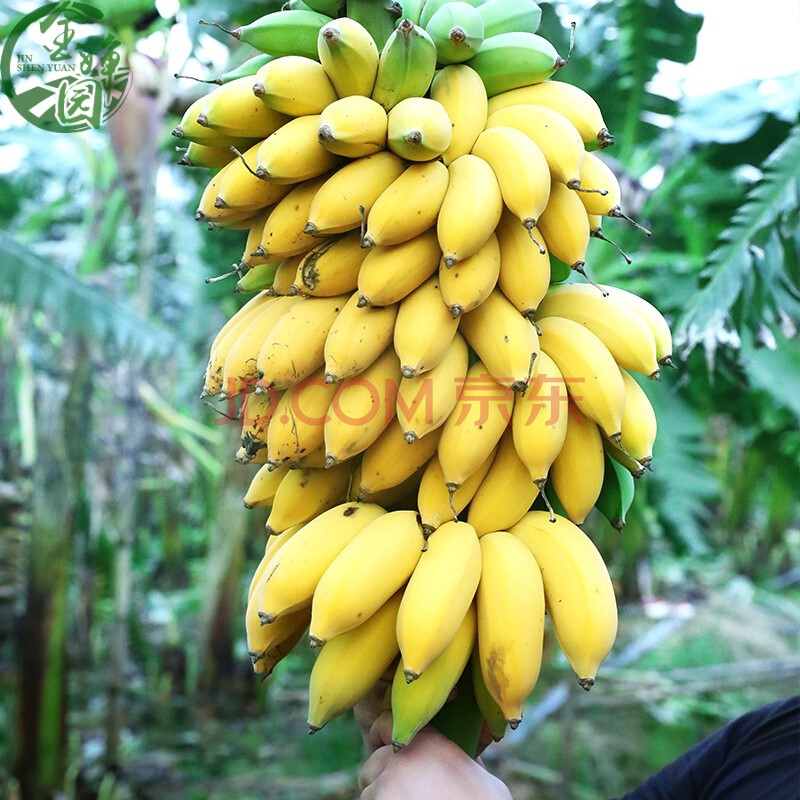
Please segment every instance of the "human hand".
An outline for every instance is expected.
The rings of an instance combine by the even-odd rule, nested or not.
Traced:
[[[367,747],[374,751],[362,767],[359,777],[361,792],[360,800],[511,800],[511,795],[503,783],[489,773],[455,744],[430,726],[420,731],[408,746],[395,753],[391,743],[391,713],[385,712],[374,721],[367,738]]]

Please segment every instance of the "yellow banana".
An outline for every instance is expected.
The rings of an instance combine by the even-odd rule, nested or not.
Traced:
[[[310,209],[306,231],[313,235],[327,235],[349,231],[359,227],[380,195],[401,175],[405,167],[404,162],[391,152],[385,151],[350,162],[337,171],[318,192]]]
[[[540,567],[526,545],[518,538],[504,531],[495,531],[480,538],[481,572],[476,598],[478,630],[478,644],[482,674],[488,691],[501,709],[511,729],[515,730],[521,722],[524,703],[538,680],[541,665],[544,635],[545,597]]]
[[[414,506],[425,467],[423,466],[398,485],[373,493],[362,494],[361,502],[377,503],[388,510],[396,510],[407,509]],[[358,495],[360,486],[360,465],[354,476],[351,492],[351,498]]]
[[[263,584],[262,577],[268,574],[268,567],[273,557],[277,552],[302,526],[294,526],[281,533],[269,537],[266,544],[264,554],[253,575],[247,593],[247,599],[248,603],[257,590],[259,594],[263,589]]]
[[[381,507],[372,504],[342,503],[328,509],[316,516],[299,530],[277,551],[268,571],[260,598],[260,617],[268,625],[281,617],[294,611],[311,605],[315,589],[325,571],[344,548],[357,534],[374,520],[385,513]],[[300,471],[289,471],[290,475]],[[328,471],[318,470],[322,474]]]
[[[485,125],[487,117],[487,102],[486,89],[480,76],[471,68],[463,64],[446,66],[437,73],[433,80],[431,88],[431,97],[443,106],[452,123],[452,135],[449,145],[442,155],[444,164],[448,165],[458,158],[469,153]]]
[[[290,470],[277,489],[266,525],[269,534],[282,532],[288,528],[305,523],[342,502],[346,497],[352,473],[351,465],[342,464],[328,469],[317,469],[307,468]]]
[[[622,421],[622,430],[621,443],[623,450],[643,466],[649,468],[652,461],[652,449],[657,433],[657,422],[655,413],[645,392],[636,380],[625,370],[621,369],[626,395],[625,410]]]
[[[245,447],[240,447],[236,452],[234,459],[237,463],[246,464],[265,465],[267,462],[267,453],[266,446],[262,446],[260,443],[255,446],[258,447],[255,451],[246,449]]]
[[[341,98],[353,95],[370,97],[377,73],[379,57],[378,48],[368,31],[359,22],[349,18],[340,18],[327,23],[320,31],[318,41],[318,52],[320,61],[336,91],[337,96]]]
[[[275,469],[271,465],[267,464],[259,468],[253,477],[243,499],[245,507],[250,509],[258,507],[271,505],[278,487],[286,472],[286,468]]]
[[[218,176],[217,192],[214,204],[216,208],[227,209],[260,209],[278,202],[288,191],[288,187],[264,181],[253,174],[257,166],[257,153],[261,143],[258,143],[242,154],[243,157],[232,160]]]
[[[366,449],[362,458],[359,495],[362,499],[378,492],[401,484],[429,461],[436,451],[440,436],[438,429],[409,444],[399,423],[392,421],[375,442]]]
[[[436,367],[445,357],[455,336],[460,320],[452,316],[442,299],[437,276],[433,275],[400,302],[394,333],[394,347],[400,359],[404,378],[414,378]]]
[[[252,93],[267,106],[291,117],[319,114],[330,104],[336,101],[337,97],[335,90],[322,65],[312,59],[300,56],[286,56],[274,59],[263,66],[256,72],[255,81],[252,85]]]
[[[584,265],[590,236],[588,217],[578,196],[560,183],[553,183],[548,204],[539,219],[538,228],[550,253],[574,270],[585,275]]]
[[[463,155],[449,164],[449,179],[448,188],[437,220],[437,233],[440,246],[444,256],[446,266],[451,267],[457,262],[477,252],[494,231],[502,214],[503,202],[498,182],[493,170],[485,160],[472,155]]]
[[[594,683],[597,671],[613,645],[617,630],[617,610],[613,586],[602,557],[589,537],[567,519],[559,516],[553,524],[546,513],[535,511],[530,513],[510,531],[529,548],[541,569],[547,608],[559,644],[577,676],[579,685],[588,691]]]
[[[245,395],[242,401],[241,410],[242,427],[241,432],[241,444],[244,457],[241,463],[248,463],[252,460],[256,463],[266,463],[266,448],[268,427],[276,406],[280,398],[279,393],[273,390],[261,394],[253,393]]]
[[[424,470],[417,497],[417,505],[421,516],[423,532],[426,538],[443,523],[456,517],[470,503],[494,460],[497,446],[495,446],[477,469],[452,495],[447,488],[444,473],[438,456],[434,456]]]
[[[416,511],[394,511],[378,517],[360,531],[342,550],[329,566],[319,581],[313,597],[310,639],[313,646],[321,646],[335,637],[353,629],[371,617],[407,582],[419,560],[424,543]]]
[[[296,463],[291,465],[294,468],[305,469],[303,468],[318,469],[324,469],[326,466],[326,458],[324,444],[307,455],[299,459]]]
[[[394,245],[407,241],[423,233],[435,224],[447,189],[449,172],[439,160],[409,166],[375,201],[367,219],[367,230],[362,244],[366,247]]]
[[[432,370],[410,378],[402,377],[396,402],[397,416],[406,441],[412,443],[441,427],[452,412],[463,389],[468,369],[468,347],[462,336],[456,333],[443,358]]]
[[[479,649],[475,646],[470,661],[470,667],[476,703],[481,712],[493,741],[497,742],[504,738],[507,726],[504,713],[490,694],[486,685],[482,672]]]
[[[395,749],[407,745],[413,738],[438,712],[444,705],[468,663],[476,637],[476,613],[473,603],[468,610],[452,641],[440,656],[428,666],[423,675],[412,683],[406,681],[404,663],[401,659],[394,676],[391,695],[392,709],[392,743]]]
[[[260,245],[263,232],[267,220],[273,208],[269,207],[260,212],[249,231],[245,244],[241,260],[238,265],[240,269],[243,268],[251,269],[258,266],[270,264],[277,266],[282,259],[278,258],[268,258],[265,256],[253,254]],[[249,291],[244,289],[241,281],[237,284],[236,291]]]
[[[202,192],[195,215],[195,221],[214,223],[224,223],[232,220],[249,219],[257,209],[228,208],[217,204],[217,197],[220,183],[231,166],[231,163],[212,177]]]
[[[501,438],[496,455],[491,466],[470,503],[467,520],[475,529],[479,537],[492,531],[506,529],[520,520],[530,508],[539,493],[537,486],[531,479],[528,469],[517,453],[511,428],[508,428]],[[518,403],[514,416],[517,414]]]
[[[652,331],[656,346],[656,354],[659,364],[670,366],[674,366],[672,359],[672,339],[669,326],[664,318],[655,306],[638,296],[625,290],[609,286],[603,286],[602,289],[623,302],[642,316]]]
[[[178,126],[172,131],[172,135],[180,139],[208,147],[223,148],[234,146],[240,149],[246,149],[255,143],[252,137],[228,136],[212,128],[199,124],[198,119],[202,111],[208,95],[204,96],[193,102],[185,112]],[[263,138],[263,136],[256,136],[255,138]]]
[[[377,153],[385,148],[387,137],[387,114],[381,105],[368,97],[357,95],[352,95],[333,102],[321,112],[318,138],[323,147],[333,153],[350,158],[359,158]]]
[[[548,162],[539,146],[526,134],[512,127],[498,126],[486,129],[478,138],[472,150],[473,154],[482,158],[491,166],[497,178],[505,205],[520,221],[531,236],[540,216],[547,205],[550,193],[551,179]]]
[[[311,672],[309,687],[309,711],[308,722],[311,734],[316,732],[332,719],[350,709],[371,690],[397,657],[398,648],[395,630],[400,598],[399,593],[384,604],[380,609],[361,625],[331,640],[320,652]]]
[[[286,390],[277,404],[267,434],[268,461],[272,467],[294,463],[322,446],[324,438],[323,434],[325,417],[329,408],[335,388],[326,383],[322,370],[318,370],[315,374]]]
[[[304,181],[290,190],[286,196],[275,205],[265,224],[260,244],[261,249],[266,255],[284,258],[306,253],[317,244],[316,240],[304,231],[308,213],[315,195],[325,181],[325,176]]]
[[[300,254],[296,256],[285,259],[280,262],[277,268],[272,285],[269,292],[277,296],[284,296],[292,294],[292,289],[297,270],[305,255]]]
[[[500,251],[497,238],[493,233],[486,242],[475,254],[457,262],[453,267],[447,268],[442,260],[439,269],[439,285],[443,301],[448,306],[453,317],[457,317],[466,312],[470,312],[486,300],[497,283],[500,267]]]
[[[496,382],[481,361],[477,361],[470,368],[465,379],[462,392],[454,409],[443,426],[438,455],[446,484],[451,495],[474,473],[478,470],[495,446],[510,423],[514,402],[514,394],[510,389]]]
[[[274,645],[253,663],[253,669],[256,674],[261,675],[261,679],[264,680],[271,675],[275,667],[281,660],[293,650],[296,645],[303,637],[308,625],[308,616],[302,617],[298,615],[299,623],[292,633],[284,640]]]
[[[338,166],[342,159],[321,146],[317,138],[319,123],[319,115],[309,115],[292,119],[265,139],[258,150],[256,172],[259,177],[275,183],[291,184],[320,176]]]
[[[539,146],[547,161],[553,183],[560,183],[574,190],[581,189],[580,174],[584,162],[585,152],[582,140],[578,132],[569,120],[559,113],[545,107],[532,105],[515,105],[497,110],[487,118],[486,128],[501,126],[514,128],[529,136]]]
[[[500,266],[498,284],[504,295],[524,316],[530,319],[549,289],[551,273],[549,255],[546,249],[538,247],[535,242],[544,242],[538,228],[533,228],[530,235],[519,223],[518,219],[509,212],[505,210],[496,231],[500,252]]]
[[[481,549],[474,529],[465,522],[447,522],[439,527],[428,540],[428,548],[417,563],[404,592],[397,619],[397,639],[403,659],[404,673],[407,683],[416,680],[452,643],[471,605],[481,575]]]
[[[332,384],[360,374],[381,355],[391,343],[397,311],[397,305],[375,308],[362,308],[358,306],[359,296],[356,292],[349,299],[336,319],[326,339],[324,349],[325,371],[325,379]]]
[[[339,385],[333,398],[324,429],[327,463],[332,464],[349,459],[367,449],[392,421],[395,415],[395,398],[400,378],[400,365],[392,347],[388,347],[361,375],[346,379]]]
[[[571,320],[584,326],[600,339],[620,366],[643,374],[654,379],[660,379],[659,366],[657,361],[655,340],[649,327],[639,314],[616,296],[600,294],[595,287],[584,284],[566,284],[552,288],[541,304],[536,316],[537,320],[550,316],[556,316]]]
[[[541,333],[541,347],[553,360],[563,376],[570,394],[578,408],[597,423],[600,427],[615,443],[619,442],[622,418],[625,405],[625,391],[623,381],[613,357],[600,339],[586,328],[578,323],[558,317],[547,317],[538,322]]]
[[[347,300],[346,294],[329,298],[304,297],[298,299],[272,330],[264,342],[258,355],[257,368],[263,385],[285,388],[297,383],[310,375],[324,363],[324,344],[331,327]]]
[[[435,230],[431,229],[412,239],[396,245],[371,248],[362,265],[358,278],[359,305],[385,306],[400,301],[416,289],[436,270],[441,254]]]
[[[452,126],[449,116],[443,106],[435,100],[422,97],[410,97],[400,101],[388,113],[387,145],[391,150],[402,158],[412,161],[428,161],[441,156],[451,142]]]
[[[300,293],[320,297],[333,296],[350,292],[356,289],[359,271],[367,252],[360,247],[360,235],[356,230],[348,234],[324,241],[306,254],[298,266],[294,284]]]
[[[615,216],[612,212],[620,210],[621,192],[618,180],[611,169],[602,160],[592,153],[587,153],[580,175],[582,187],[605,190],[603,192],[581,193],[579,197],[589,215]]]
[[[285,616],[272,625],[263,625],[258,614],[258,607],[259,595],[256,590],[251,597],[247,605],[245,616],[245,625],[248,651],[254,663],[265,656],[268,652],[290,637],[302,622],[304,630],[308,625],[309,616],[307,609],[301,609]]]
[[[599,496],[602,486],[604,474],[604,462],[602,436],[596,423],[580,411],[574,403],[569,405],[566,436],[562,448],[552,465],[550,473],[550,483],[566,513],[570,520],[576,524],[582,524],[589,512],[594,506]]]
[[[230,350],[223,369],[223,391],[227,397],[233,397],[244,391],[252,390],[258,381],[257,361],[259,352],[264,343],[282,318],[292,307],[298,299],[293,297],[280,297],[263,309],[243,331]]]
[[[494,290],[482,304],[464,316],[460,328],[468,343],[483,362],[494,380],[517,393],[524,393],[538,371],[539,338],[533,324],[519,313],[500,291]]]
[[[589,94],[578,87],[561,81],[549,80],[540,83],[522,87],[501,93],[492,97],[489,101],[489,115],[505,107],[527,104],[543,106],[561,114],[573,124],[585,144],[597,143],[601,148],[613,144],[613,138],[604,121],[599,106]]]
[[[253,81],[251,77],[242,77],[213,90],[206,95],[202,104],[202,110],[197,117],[198,124],[212,129],[215,133],[233,137],[250,137],[263,139],[269,136],[288,121],[288,117],[266,106],[252,92]]]

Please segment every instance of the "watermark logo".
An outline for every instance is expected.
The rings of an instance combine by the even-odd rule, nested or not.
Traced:
[[[0,60],[0,85],[16,110],[29,122],[47,131],[72,133],[99,127],[121,107],[130,88],[131,76],[123,58],[124,52],[121,43],[107,31],[98,34],[85,26],[98,26],[104,15],[91,5],[73,0],[62,0],[45,5],[21,18],[13,25],[5,42]]]

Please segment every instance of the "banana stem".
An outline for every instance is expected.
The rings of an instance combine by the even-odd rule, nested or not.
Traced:
[[[388,8],[386,3],[373,0],[347,0],[347,15],[357,21],[367,29],[375,41],[378,49],[382,49],[394,29],[394,18]]]

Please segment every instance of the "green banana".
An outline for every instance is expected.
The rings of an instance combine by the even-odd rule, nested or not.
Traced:
[[[343,10],[345,3],[341,0],[304,0],[304,5],[314,12],[324,14],[332,18],[338,17]]]
[[[604,477],[601,492],[596,502],[596,507],[616,530],[621,531],[625,524],[626,516],[634,498],[635,490],[634,479],[630,471],[606,454]]]
[[[422,8],[419,21],[419,25],[426,28],[434,14],[443,6],[452,0],[426,0]],[[484,0],[466,0],[471,6],[476,7],[480,5]]]
[[[501,740],[506,733],[507,723],[502,711],[487,689],[482,672],[478,648],[473,649],[471,660],[471,671],[474,693],[477,704],[488,727],[489,732],[495,742]]]
[[[396,28],[404,18],[410,19],[415,24],[419,24],[422,10],[426,0],[400,0],[397,4],[400,9],[400,15],[396,24]]]
[[[439,63],[444,64],[460,63],[469,60],[479,51],[484,39],[484,23],[478,9],[466,2],[448,2],[435,12],[426,26],[426,30],[435,44]]]
[[[388,112],[403,99],[425,95],[434,76],[437,56],[436,47],[427,32],[407,19],[403,19],[399,25],[389,38],[380,56],[377,75],[371,97]]]
[[[175,74],[176,78],[190,79],[200,83],[215,84],[220,86],[242,77],[248,77],[254,75],[263,66],[270,61],[274,59],[274,56],[267,54],[260,54],[251,58],[213,79],[203,80],[186,75],[179,74]]]
[[[235,292],[246,293],[259,292],[272,286],[278,267],[280,262],[274,263],[261,264],[250,269],[241,277],[236,286]]]
[[[311,7],[306,4],[303,0],[287,0],[281,8],[282,11],[293,10],[299,10],[312,11]]]
[[[332,19],[328,16],[316,12],[303,10],[290,10],[271,13],[261,17],[250,24],[231,30],[227,30],[217,23],[200,20],[200,24],[216,27],[237,39],[275,57],[290,55],[297,55],[318,60],[317,39],[320,29]]]
[[[517,32],[525,32],[533,34],[538,30],[541,21],[542,13],[540,8],[534,0],[488,0],[477,8],[484,23],[484,36],[487,38],[504,33]]]
[[[466,63],[477,72],[484,82],[489,97],[522,86],[544,81],[567,62],[558,55],[552,44],[542,37],[535,34],[520,32],[511,32],[485,38],[479,52]]]

